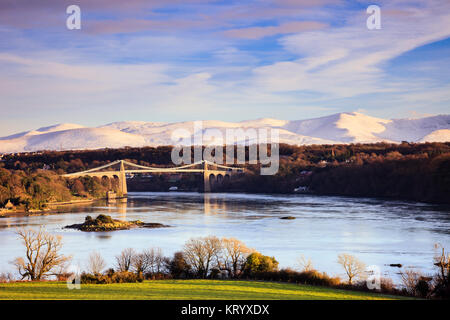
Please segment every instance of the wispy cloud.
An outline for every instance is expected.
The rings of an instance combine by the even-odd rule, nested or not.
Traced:
[[[406,19],[392,18],[383,18],[383,28],[379,30],[369,30],[365,28],[365,12],[361,12],[347,26],[330,28],[318,31],[305,32],[283,37],[280,41],[286,50],[298,56],[297,60],[292,61],[278,62],[254,69],[255,81],[267,90],[278,91],[308,90],[325,94],[326,96],[349,97],[361,94],[396,91],[398,88],[394,81],[387,76],[389,71],[384,69],[384,64],[394,58],[423,45],[450,37],[450,16],[445,10],[439,12],[437,7],[432,7],[410,10],[416,14]],[[415,84],[422,79],[406,79],[401,84],[404,90],[409,90],[408,80]],[[427,82],[421,85],[426,86]]]
[[[287,22],[277,26],[259,27],[255,27],[234,29],[228,30],[224,32],[226,36],[235,38],[248,39],[257,39],[262,38],[267,36],[271,36],[280,34],[284,34],[297,33],[307,31],[322,29],[326,27],[326,24],[318,22],[312,21],[295,21],[291,22]]]

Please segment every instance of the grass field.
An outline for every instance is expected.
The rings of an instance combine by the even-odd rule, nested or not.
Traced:
[[[0,299],[63,299],[92,299],[103,299],[164,300],[187,299],[222,299],[226,300],[235,299],[303,299],[307,300],[332,299],[339,299],[343,300],[352,299],[400,299],[400,297],[371,293],[350,291],[321,287],[280,283],[249,281],[205,280],[159,280],[155,281],[145,281],[141,283],[107,284],[91,285],[81,285],[81,289],[68,290],[65,282],[28,282],[6,283],[0,284]]]

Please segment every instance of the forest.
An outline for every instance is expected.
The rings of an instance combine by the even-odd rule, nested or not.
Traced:
[[[245,167],[246,173],[238,176],[220,186],[216,191],[260,193],[292,193],[298,186],[305,192],[323,195],[333,195],[388,198],[437,203],[450,203],[450,143],[423,143],[419,144],[404,142],[400,144],[387,144],[389,143],[296,146],[281,144],[279,148],[280,161],[278,173],[270,176],[260,175],[260,165],[238,165]],[[97,167],[119,159],[127,160],[137,164],[149,166],[173,166],[171,159],[171,146],[155,147],[131,148],[73,151],[48,151],[2,155],[0,163],[0,206],[4,206],[9,200],[13,205],[30,209],[41,209],[47,202],[66,201],[76,198],[103,198],[108,190],[117,190],[116,182],[97,178],[63,179],[59,174],[75,172]],[[183,175],[175,180],[166,175],[159,175],[144,183],[137,177],[128,181],[130,191],[139,190],[166,191],[170,185],[179,185],[182,189],[201,191],[202,178],[189,175]]]

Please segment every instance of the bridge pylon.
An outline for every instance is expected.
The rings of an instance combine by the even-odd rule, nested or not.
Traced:
[[[203,161],[203,169],[204,187],[204,192],[207,193],[211,192],[211,186],[209,178],[208,167],[208,165],[206,161]]]
[[[122,194],[123,198],[127,196],[127,187],[125,170],[124,165],[124,161],[122,160],[120,160],[120,164],[119,179],[119,189]]]

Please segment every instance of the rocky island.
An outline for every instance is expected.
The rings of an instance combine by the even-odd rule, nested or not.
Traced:
[[[82,231],[91,232],[110,231],[121,230],[125,230],[137,227],[150,228],[157,228],[168,227],[170,226],[158,223],[146,223],[139,220],[131,221],[126,221],[114,219],[107,215],[101,214],[94,219],[90,216],[86,216],[85,221],[80,224],[76,224],[65,226],[65,228],[76,229]]]

